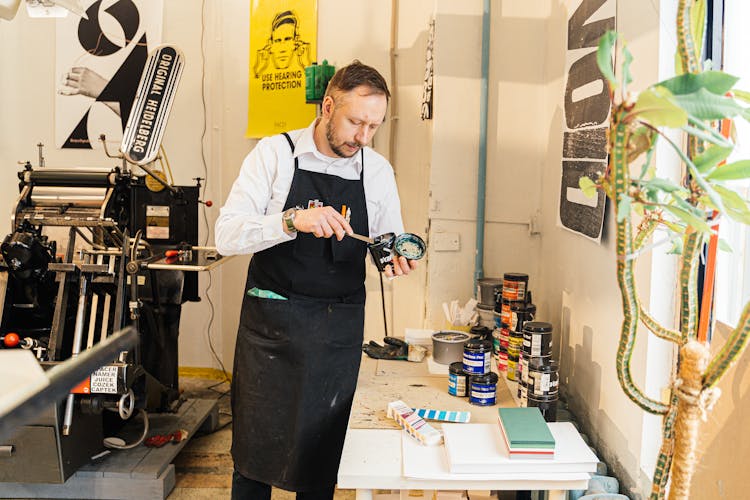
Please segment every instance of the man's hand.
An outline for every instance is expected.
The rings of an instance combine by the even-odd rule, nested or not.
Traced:
[[[391,265],[386,266],[384,273],[387,278],[394,278],[398,276],[408,275],[410,271],[416,269],[417,265],[417,261],[407,259],[406,257],[395,254],[393,260],[391,261]]]
[[[343,215],[330,206],[321,207],[298,210],[295,215],[294,225],[299,232],[310,233],[314,234],[318,238],[322,237],[329,238],[335,234],[338,241],[340,241],[348,234],[353,234],[353,230]]]

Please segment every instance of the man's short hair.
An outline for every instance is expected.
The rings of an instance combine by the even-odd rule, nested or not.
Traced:
[[[326,96],[338,91],[348,92],[360,86],[366,86],[375,94],[385,95],[387,100],[390,98],[390,93],[386,82],[383,76],[374,68],[364,64],[358,60],[354,60],[351,64],[341,68],[336,72],[329,82],[326,91]]]

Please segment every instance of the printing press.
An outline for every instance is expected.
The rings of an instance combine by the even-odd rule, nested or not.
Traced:
[[[76,356],[128,325],[136,325],[141,343],[93,373],[62,402],[50,404],[47,410],[18,430],[0,472],[0,481],[62,483],[81,466],[104,449],[105,437],[115,435],[127,420],[145,426],[149,413],[174,411],[180,402],[177,372],[179,323],[182,303],[199,300],[197,273],[188,271],[210,269],[221,257],[210,249],[197,247],[200,178],[195,186],[174,186],[159,190],[144,178],[122,169],[67,169],[33,168],[29,164],[19,173],[20,193],[12,212],[12,232],[2,240],[0,268],[0,348],[22,348],[31,350],[45,369]]]

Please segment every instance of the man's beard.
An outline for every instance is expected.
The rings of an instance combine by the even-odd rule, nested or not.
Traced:
[[[332,115],[330,120],[326,123],[326,138],[332,151],[338,156],[344,158],[349,158],[355,155],[364,145],[360,144],[357,142],[344,142],[339,144],[335,144],[335,131],[333,127],[333,121],[334,115]],[[358,149],[350,154],[346,154],[341,148],[345,145]]]

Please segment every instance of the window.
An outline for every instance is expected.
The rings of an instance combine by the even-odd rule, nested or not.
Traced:
[[[732,253],[720,251],[717,260],[715,298],[715,318],[729,325],[736,325],[743,307],[750,297],[750,233],[747,226],[724,217],[720,225],[720,237],[732,247]],[[750,3],[745,0],[725,0],[724,5],[724,35],[723,70],[740,78],[736,88],[750,91],[750,67],[747,63],[747,49],[750,45],[750,31],[745,20],[750,19]],[[750,158],[750,125],[745,120],[737,119],[734,124],[737,130],[738,143],[729,161]],[[734,188],[746,199],[750,196],[750,181],[735,182]]]

